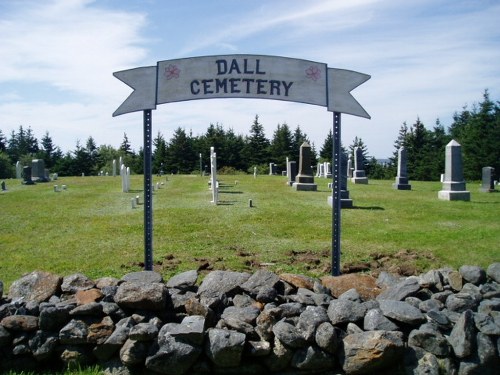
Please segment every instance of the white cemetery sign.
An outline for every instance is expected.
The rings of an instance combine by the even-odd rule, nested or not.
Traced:
[[[332,258],[332,273],[339,274],[340,240],[340,134],[340,114],[344,113],[366,118],[371,118],[360,104],[351,96],[349,92],[369,79],[369,75],[344,69],[330,68],[324,63],[306,60],[275,56],[240,54],[242,55],[227,55],[207,56],[160,61],[155,65],[115,72],[114,76],[128,85],[134,90],[112,115],[116,116],[137,111],[144,111],[144,153],[145,175],[144,188],[147,210],[145,210],[145,237],[146,269],[152,269],[152,243],[147,241],[152,241],[152,202],[150,189],[151,159],[151,111],[159,104],[192,100],[223,98],[244,98],[281,100],[323,106],[334,113],[333,178],[334,182],[333,197]]]

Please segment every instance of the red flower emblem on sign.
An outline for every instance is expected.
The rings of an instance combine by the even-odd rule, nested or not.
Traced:
[[[179,78],[180,73],[180,69],[175,65],[170,64],[169,66],[165,68],[165,75],[168,81],[169,80],[173,78]]]
[[[304,72],[306,72],[306,76],[310,79],[316,81],[321,77],[321,73],[320,69],[316,66],[311,66]]]

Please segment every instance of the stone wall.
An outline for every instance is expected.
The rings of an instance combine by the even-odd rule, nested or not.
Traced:
[[[211,271],[199,285],[197,271],[184,272],[164,282],[160,274],[148,271],[127,274],[120,280],[106,277],[94,281],[79,273],[64,277],[37,271],[14,282],[6,295],[0,281],[0,370],[30,371],[43,369],[54,370],[98,364],[108,374],[154,373],[173,374],[330,374],[335,373],[356,374],[393,373],[410,374],[498,374],[500,342],[500,263],[494,263],[485,270],[475,266],[463,266],[458,271],[450,269],[432,270],[422,275],[402,278],[384,272],[376,279],[364,274],[348,274],[337,277],[325,276],[321,280],[294,274],[275,274],[263,269],[252,274],[227,271]]]

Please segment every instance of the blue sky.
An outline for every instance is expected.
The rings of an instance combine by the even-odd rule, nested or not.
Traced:
[[[98,145],[106,144],[118,148],[125,132],[136,151],[143,145],[142,113],[128,114],[112,118],[112,114],[131,92],[130,88],[112,76],[113,72],[143,66],[155,65],[157,61],[197,56],[231,54],[258,54],[291,57],[326,63],[329,67],[353,70],[371,75],[371,79],[353,91],[353,95],[371,116],[371,120],[348,115],[342,115],[342,142],[347,147],[356,136],[363,139],[370,155],[380,158],[389,157],[394,151],[393,144],[403,123],[413,124],[418,116],[430,130],[438,117],[445,128],[451,124],[453,113],[482,100],[483,90],[488,89],[493,100],[500,100],[500,2],[493,0],[349,0],[208,1],[130,0],[0,0],[0,128],[7,138],[22,125],[31,127],[39,140],[47,130],[54,142],[65,151],[74,150],[78,139],[82,145],[91,135]],[[236,133],[246,134],[257,113],[270,139],[278,124],[287,123],[293,130],[298,124],[319,150],[332,124],[332,114],[323,107],[270,100],[218,99],[165,104],[153,111],[153,133],[161,132],[168,140],[179,125],[195,135],[203,134],[211,123],[234,129]]]

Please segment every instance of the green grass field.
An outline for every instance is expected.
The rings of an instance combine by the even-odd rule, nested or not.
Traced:
[[[319,192],[297,192],[285,184],[285,176],[220,176],[219,206],[212,205],[207,176],[179,176],[155,177],[154,182],[164,182],[154,194],[153,238],[154,268],[167,278],[184,270],[195,269],[205,270],[224,269],[251,271],[263,266],[275,272],[293,272],[319,276],[330,274],[332,210],[327,204],[329,179],[316,179]],[[0,194],[0,247],[1,251],[0,276],[6,290],[13,281],[34,270],[42,270],[62,275],[81,272],[92,278],[107,276],[120,277],[126,273],[141,270],[144,257],[143,204],[132,210],[130,199],[138,195],[143,203],[143,176],[132,176],[131,193],[122,193],[120,177],[83,177],[61,178],[57,181],[29,186],[21,185],[20,180],[6,180],[8,191]],[[487,265],[500,259],[500,223],[499,219],[500,193],[480,193],[478,183],[468,183],[467,188],[471,193],[471,202],[441,201],[436,196],[442,185],[436,182],[412,182],[412,191],[398,191],[391,188],[392,181],[370,180],[368,185],[347,185],[356,208],[342,210],[342,266],[347,269],[387,268],[404,272],[421,271],[444,266],[456,268],[464,264]],[[54,192],[54,184],[67,185],[67,191]],[[249,208],[249,198],[255,207]]]

